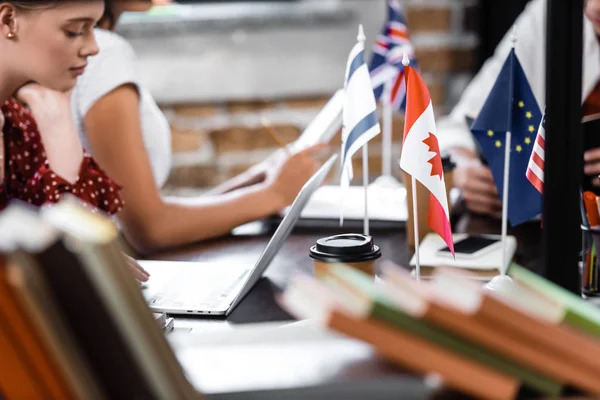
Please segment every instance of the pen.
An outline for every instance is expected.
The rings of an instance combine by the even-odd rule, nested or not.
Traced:
[[[283,148],[287,155],[289,156],[291,155],[289,150],[286,144],[279,136],[277,132],[272,126],[268,120],[267,118],[263,117],[261,119],[261,123],[273,140],[277,143],[279,147]]]

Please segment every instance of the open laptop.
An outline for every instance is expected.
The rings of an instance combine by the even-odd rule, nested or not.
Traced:
[[[150,273],[151,277],[143,291],[151,309],[156,312],[164,312],[173,314],[228,315],[256,284],[281,248],[293,229],[310,197],[322,185],[338,156],[334,154],[307,182],[301,190],[289,210],[262,253],[254,265],[241,265],[233,260],[224,260],[217,262],[138,261],[140,265]]]

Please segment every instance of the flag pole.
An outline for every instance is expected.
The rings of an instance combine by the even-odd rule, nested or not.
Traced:
[[[382,149],[382,176],[388,177],[392,176],[392,121],[393,116],[392,107],[392,89],[391,91],[392,82],[388,81],[385,85],[383,94],[384,98],[383,105],[383,126]]]
[[[414,237],[415,249],[415,263],[416,277],[417,281],[420,281],[421,274],[420,267],[420,248],[419,231],[418,216],[417,193],[417,184],[416,180],[413,175],[411,179],[413,214]]]
[[[502,264],[500,270],[500,275],[496,276],[484,286],[485,289],[491,291],[499,291],[504,290],[512,284],[512,279],[507,274],[508,267],[507,238],[508,212],[509,185],[510,165],[511,140],[512,138],[511,131],[507,130],[505,137],[505,152],[503,178],[502,215],[502,231],[501,235],[502,245]],[[517,42],[516,25],[513,25],[512,33],[511,37],[513,50]]]
[[[502,202],[503,206],[502,215],[502,231],[501,235],[503,252],[502,257],[501,275],[505,277],[508,267],[507,238],[508,212],[509,186],[510,164],[511,141],[512,137],[510,130],[506,132],[505,139],[505,149],[503,187],[503,195]],[[513,25],[511,36],[512,43],[512,47],[514,50],[517,40],[516,25]],[[510,102],[514,102],[513,98]]]
[[[415,249],[415,264],[416,278],[419,282],[421,278],[420,251],[419,228],[418,219],[417,189],[417,182],[414,176],[411,175],[411,189],[412,195],[413,217],[413,225]],[[406,49],[405,49],[402,61],[403,67],[408,67],[410,63]]]
[[[363,177],[364,195],[364,234],[368,237],[370,231],[369,227],[368,204],[368,189],[369,179],[368,156],[368,143],[364,143],[362,150]],[[357,40],[364,45],[366,38],[362,24],[359,27],[359,31],[358,35]]]
[[[510,165],[511,137],[511,132],[507,130],[505,138],[505,157],[504,161],[503,194],[502,205],[503,203],[502,218],[502,245],[503,251],[502,258],[501,275],[505,275],[506,273],[508,263],[507,242],[508,205],[509,183]]]

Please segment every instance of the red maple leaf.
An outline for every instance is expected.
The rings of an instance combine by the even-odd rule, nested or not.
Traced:
[[[433,157],[427,161],[431,164],[432,168],[430,176],[439,176],[440,180],[442,180],[443,174],[443,170],[440,152],[439,148],[439,144],[436,136],[429,132],[429,137],[422,141],[429,147],[429,152],[435,153]]]

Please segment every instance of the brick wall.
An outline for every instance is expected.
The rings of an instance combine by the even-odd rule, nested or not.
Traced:
[[[171,122],[173,133],[174,166],[165,191],[183,193],[187,190],[195,191],[216,185],[242,171],[269,155],[276,147],[271,138],[260,125],[261,116],[267,117],[287,143],[297,138],[328,98],[321,95],[310,98],[277,99],[211,104],[194,104],[162,107]],[[422,73],[428,85],[437,115],[443,115],[454,105],[471,75],[477,41],[474,31],[476,8],[476,0],[405,0],[403,4]],[[381,143],[378,137],[369,148],[370,175],[373,179],[381,173]],[[394,115],[393,134],[394,140],[393,153],[394,159],[398,159],[403,128],[402,115]],[[354,157],[356,178],[361,176],[361,153]],[[340,146],[339,132],[332,145]],[[399,169],[394,165],[394,174],[399,175]]]

